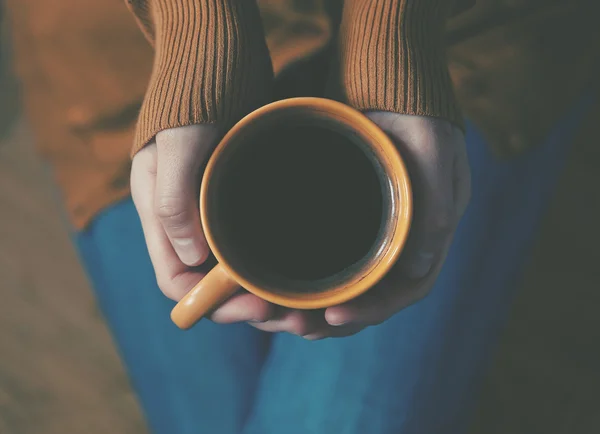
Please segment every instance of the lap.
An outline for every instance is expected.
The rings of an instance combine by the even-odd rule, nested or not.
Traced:
[[[417,434],[460,432],[489,348],[495,342],[508,310],[515,281],[527,254],[536,227],[566,155],[569,139],[577,120],[576,113],[551,132],[545,144],[515,161],[501,162],[493,158],[477,130],[470,125],[467,140],[473,175],[473,200],[457,232],[453,246],[438,282],[429,297],[383,324],[348,338],[311,343],[286,334],[271,338],[245,325],[216,325],[206,321],[184,334],[168,320],[172,304],[159,292],[132,200],[125,200],[100,215],[87,230],[75,236],[77,246],[150,423],[155,432],[177,434],[206,432],[260,434],[328,433]]]
[[[467,135],[468,148],[473,174],[473,193],[471,203],[456,234],[448,259],[434,288],[428,297],[382,324],[347,338],[310,342],[288,335],[275,335],[265,365],[252,416],[245,428],[244,434],[298,433],[383,434],[416,434],[459,433],[465,430],[470,408],[489,353],[507,316],[518,276],[525,261],[541,216],[551,194],[568,150],[568,145],[579,118],[577,111],[552,130],[544,144],[516,160],[503,162],[494,157],[478,131],[470,124]]]
[[[170,320],[169,316],[173,303],[162,295],[156,283],[135,209],[130,199],[115,205],[99,216],[87,230],[75,236],[76,245],[94,288],[97,299],[106,318],[149,423],[156,434],[183,434],[203,432],[238,433],[249,411],[258,375],[268,344],[269,337],[244,324],[223,327],[206,321],[186,332],[179,330]]]

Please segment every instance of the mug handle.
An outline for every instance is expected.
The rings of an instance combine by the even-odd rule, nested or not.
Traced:
[[[171,311],[171,319],[180,329],[189,329],[205,315],[236,292],[241,287],[229,274],[221,264],[217,264],[212,270],[183,297]]]

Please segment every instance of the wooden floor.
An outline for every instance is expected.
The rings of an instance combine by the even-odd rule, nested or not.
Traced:
[[[22,123],[0,145],[0,394],[0,434],[135,434],[147,432],[108,333],[91,296],[89,288],[72,249],[47,176],[31,150],[32,139]],[[576,154],[571,160],[545,224],[515,306],[514,312],[488,377],[473,423],[472,434],[581,434],[600,433],[599,391],[600,387],[600,316],[597,311],[600,301],[599,235],[595,226],[600,222],[597,163],[599,154],[591,155],[586,152]]]
[[[144,433],[145,429],[137,406],[105,326],[94,303],[87,282],[79,265],[57,206],[51,185],[39,162],[34,157],[30,147],[32,140],[21,125],[10,140],[0,144],[0,288],[2,299],[0,303],[0,434],[131,434]]]

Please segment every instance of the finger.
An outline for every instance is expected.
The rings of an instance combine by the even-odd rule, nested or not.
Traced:
[[[209,251],[201,226],[199,213],[198,198],[201,176],[201,169],[214,145],[217,138],[217,129],[211,125],[192,125],[166,130],[158,133],[156,137],[158,158],[156,187],[154,207],[156,215],[160,221],[173,248],[182,262],[189,266],[199,265],[207,258]]]
[[[260,323],[265,322],[273,318],[275,313],[275,309],[273,305],[262,299],[252,294],[246,292],[242,292],[235,295],[224,303],[213,312],[209,317],[213,321],[217,323],[226,324],[242,322],[253,322]]]
[[[431,291],[441,271],[451,245],[451,238],[446,243],[440,255],[430,273],[423,279],[416,281],[406,277],[399,267],[395,267],[380,283],[363,295],[355,299],[341,305],[328,308],[325,313],[325,318],[329,325],[340,327],[345,327],[373,325],[381,324],[395,314],[421,300]]]
[[[140,218],[149,253],[156,275],[158,286],[165,295],[173,300],[178,301],[206,275],[197,269],[190,269],[181,262],[173,249],[161,223],[155,215],[153,206],[155,190],[157,155],[155,144],[150,144],[136,155],[133,161],[131,175],[131,185],[132,197]]]
[[[420,285],[418,288],[414,283],[410,286],[406,285],[409,280],[405,278],[395,282],[395,284],[384,282],[372,289],[366,294],[356,299],[341,305],[332,307],[327,309],[325,315],[326,321],[331,325],[337,327],[347,327],[355,325],[371,326],[380,324],[387,320],[394,314],[418,301],[421,297]]]
[[[303,336],[318,332],[327,327],[322,311],[311,311],[289,310],[285,310],[282,314],[276,318],[262,323],[249,323],[254,327],[260,330],[268,332],[285,332],[299,336]]]

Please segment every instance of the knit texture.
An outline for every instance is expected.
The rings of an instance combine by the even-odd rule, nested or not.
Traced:
[[[134,153],[146,144],[161,130],[185,125],[205,123],[216,123],[225,130],[244,115],[268,101],[270,97],[273,73],[257,6],[254,1],[220,0],[140,0],[130,2],[131,7],[148,38],[155,48],[154,64],[149,86],[140,114],[132,152]]]
[[[442,117],[462,127],[462,117],[453,94],[445,53],[446,48],[444,34],[446,20],[453,10],[453,2],[446,0],[345,0],[338,45],[339,63],[336,73],[342,85],[338,97],[352,106],[361,110],[383,110],[406,114]]]
[[[272,72],[259,12],[254,1],[216,0],[131,0],[130,5],[146,35],[155,46],[155,63],[149,88],[140,115],[132,154],[136,152],[163,129],[198,123],[219,123],[224,129],[256,107],[269,100]],[[442,117],[462,126],[461,116],[455,102],[445,56],[444,25],[455,4],[447,0],[345,0],[339,38],[338,61],[333,68],[333,79],[340,91],[337,98],[360,110],[385,110],[399,113]]]
[[[155,41],[160,26],[154,2],[134,0],[130,5],[147,38],[142,34],[123,0],[2,0],[14,50],[14,70],[21,84],[21,95],[37,148],[54,172],[73,225],[79,229],[88,225],[101,210],[128,195],[129,157],[139,110],[146,95],[145,111],[149,100],[163,112],[172,111],[174,124],[195,122],[192,116],[179,116],[185,109],[175,92],[168,98],[149,99],[147,91],[152,92],[158,83],[183,83],[180,78],[170,79],[161,78],[154,63],[160,63],[148,41]],[[559,0],[548,2],[536,0],[479,0],[475,6],[448,21],[449,67],[461,107],[497,153],[513,156],[537,145],[569,106],[597,81],[600,49],[599,3],[586,0]],[[326,62],[330,57],[324,48],[343,39],[337,31],[337,17],[344,17],[344,36],[361,31],[361,26],[349,20],[368,0],[345,0],[346,10],[340,11],[342,0],[258,0],[270,53],[282,79],[296,75],[302,81],[306,63],[303,58],[313,58],[316,50]],[[404,29],[390,26],[390,30],[406,35],[403,44],[410,43],[413,57],[430,51],[413,43],[413,22],[429,36],[438,32],[436,25],[428,25],[431,0],[412,0],[396,11],[402,14]],[[246,47],[253,41],[261,42],[260,31],[244,18],[246,11],[256,26],[259,22],[253,0],[236,0],[234,11],[243,22],[241,44]],[[180,76],[195,70],[195,82],[203,83],[197,69],[214,60],[203,56],[205,45],[198,44],[197,63],[180,70]],[[353,65],[350,51],[346,67],[360,67],[390,79],[390,73],[369,58]],[[144,139],[135,139],[137,148],[168,122],[147,117]],[[425,79],[433,69],[411,67],[409,76],[417,81]],[[181,8],[209,3],[203,0],[168,0],[170,4]],[[362,101],[361,94],[346,86],[346,101],[352,104]],[[453,7],[457,13],[472,4],[473,0],[457,0]],[[444,100],[452,102],[451,89],[438,81]],[[183,33],[172,30],[172,48],[185,39]],[[425,109],[431,105],[419,103],[420,112],[443,115],[444,110]],[[364,108],[386,108],[371,95],[366,99],[379,104],[363,104]],[[325,10],[335,10],[335,27],[323,14]],[[388,0],[379,0],[375,8],[391,8]],[[177,21],[183,29],[188,17],[179,14]],[[378,9],[380,22],[393,17]],[[261,86],[253,72],[253,86],[269,88],[269,83]],[[438,0],[439,13],[445,14],[445,4]],[[256,92],[257,98],[266,102],[271,98]],[[333,73],[338,82],[342,76],[339,69]],[[0,95],[0,103],[10,104],[10,100]],[[365,43],[373,36],[365,30]],[[400,111],[405,106],[393,98]],[[315,74],[309,70],[306,77],[309,81]],[[404,91],[404,83],[399,75],[400,90]],[[196,91],[206,94],[207,89],[198,87]],[[318,64],[319,73],[328,67]],[[376,41],[386,41],[381,33]],[[148,89],[150,74],[153,81]]]

